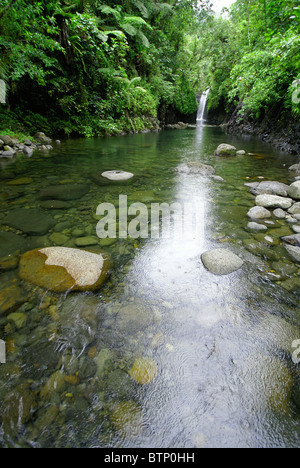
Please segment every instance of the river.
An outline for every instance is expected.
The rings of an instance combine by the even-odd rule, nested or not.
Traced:
[[[264,179],[288,183],[294,180],[287,168],[296,161],[294,157],[280,153],[258,139],[226,135],[221,127],[199,126],[192,128],[131,136],[66,141],[49,152],[35,152],[30,159],[21,154],[16,161],[1,163],[0,210],[0,231],[5,232],[0,250],[1,258],[18,251],[56,245],[74,247],[77,238],[96,237],[97,206],[105,202],[118,207],[120,195],[127,196],[130,203],[139,202],[150,208],[152,202],[198,206],[198,231],[192,236],[138,239],[114,239],[107,243],[97,240],[92,247],[96,251],[100,248],[111,255],[114,267],[110,278],[97,293],[54,294],[20,280],[18,273],[18,255],[9,267],[7,260],[0,276],[0,337],[6,344],[6,363],[0,364],[0,447],[116,447],[129,448],[300,447],[300,368],[292,361],[293,341],[300,339],[299,288],[288,287],[292,279],[298,279],[299,270],[284,251],[280,236],[291,229],[285,220],[274,220],[267,234],[274,239],[272,245],[247,230],[247,212],[254,204],[254,199],[245,183]],[[46,211],[55,221],[46,233],[25,234],[4,224],[9,211],[29,209]],[[201,261],[201,253],[215,247],[229,248],[245,261],[240,271],[227,276],[216,276],[205,269]],[[42,203],[39,196],[41,190],[50,186],[86,184],[90,190],[79,199],[69,199],[67,203],[50,207]],[[176,172],[178,164],[196,160],[212,166],[225,182]],[[132,172],[136,176],[126,185],[97,185],[95,175],[113,169]],[[229,158],[215,157],[214,152],[218,145],[227,142],[250,154]],[[149,380],[146,384],[131,377],[138,362],[148,367]],[[20,235],[26,244],[18,247],[14,234]]]

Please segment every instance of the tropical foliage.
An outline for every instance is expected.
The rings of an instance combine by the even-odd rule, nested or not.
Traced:
[[[139,130],[157,125],[158,109],[172,107],[185,115],[196,111],[196,89],[183,65],[186,29],[195,30],[199,18],[209,9],[206,1],[182,0],[178,1],[132,0],[115,1],[109,0],[0,0],[0,78],[5,80],[9,90],[7,111],[2,113],[3,125],[9,126],[17,120],[34,129],[43,129],[52,133],[91,135]]]
[[[232,105],[240,104],[240,113],[242,117],[245,113],[258,119],[267,112],[290,112],[296,119],[300,118],[299,94],[300,84],[300,10],[299,0],[237,0],[233,5],[226,19],[210,17],[206,20],[207,30],[198,38],[199,62],[203,70],[201,78],[204,86],[211,86],[210,108],[215,109],[223,103],[229,112]]]

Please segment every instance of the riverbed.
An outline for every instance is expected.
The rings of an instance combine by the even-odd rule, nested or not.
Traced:
[[[255,205],[255,199],[245,184],[265,180],[292,183],[294,178],[287,168],[298,161],[295,157],[279,152],[256,138],[228,136],[218,127],[200,125],[195,128],[129,136],[64,141],[51,151],[37,151],[29,158],[20,154],[16,160],[0,162],[0,229],[2,236],[0,251],[0,339],[5,342],[6,363],[0,364],[0,447],[120,447],[125,448],[300,447],[300,369],[293,356],[293,343],[300,338],[299,295],[299,266],[291,260],[284,249],[281,237],[293,233],[287,221],[273,218],[267,232],[273,243],[247,229],[247,212]],[[20,279],[18,269],[19,256],[30,250],[52,246],[79,247],[96,252],[106,252],[112,258],[113,268],[109,278],[97,293],[53,293]],[[198,226],[193,235],[99,240],[96,233],[98,204],[109,203],[119,209],[119,196],[126,196],[129,203],[141,203],[150,210],[154,202],[197,206]],[[201,260],[202,253],[215,247],[227,248],[244,260],[243,268],[229,275],[217,276],[206,270]],[[15,212],[26,220],[26,210],[47,215],[45,225],[24,232],[16,223],[6,224],[10,213]],[[180,164],[197,161],[210,165],[223,180],[176,172]],[[99,174],[110,169],[131,172],[135,176],[125,184],[99,184]],[[233,144],[237,149],[246,151],[245,155],[226,158],[216,157],[213,153],[220,143]],[[41,193],[51,187],[68,188],[68,197],[58,195],[52,204],[41,198]],[[88,188],[79,197],[76,191],[78,185]],[[151,216],[147,221],[151,233]]]

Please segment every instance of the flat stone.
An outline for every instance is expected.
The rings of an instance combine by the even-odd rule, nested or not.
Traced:
[[[253,222],[249,222],[247,226],[248,229],[255,231],[266,231],[268,229],[267,226]]]
[[[126,181],[134,177],[134,174],[128,172],[120,171],[107,171],[105,172],[101,173],[102,177],[106,178],[111,181]]]
[[[226,249],[215,249],[204,253],[201,257],[203,263],[206,268],[212,273],[219,275],[227,275],[236,271],[240,269],[243,265],[243,260],[236,255],[230,251]]]
[[[280,197],[275,195],[264,194],[262,195],[258,195],[256,198],[256,204],[257,206],[261,206],[267,208],[275,208],[288,209],[292,206],[293,202],[293,200],[289,198]]]
[[[77,238],[75,241],[75,245],[78,247],[84,247],[98,245],[99,243],[99,239],[95,237],[89,236],[85,237]]]
[[[122,171],[107,171],[103,172],[100,172],[93,174],[90,176],[92,181],[98,185],[101,186],[120,185],[124,185],[131,184],[132,180],[134,180],[134,174]]]
[[[288,196],[288,192],[289,186],[283,183],[282,183],[275,181],[264,181],[257,183],[256,187],[250,187],[253,189],[250,191],[256,195],[265,194],[271,194],[286,197]],[[245,184],[249,186],[251,185],[249,184]]]
[[[41,200],[60,200],[65,201],[76,200],[81,198],[89,192],[89,185],[83,184],[68,184],[66,185],[60,185],[52,186],[42,189],[39,196]]]
[[[19,269],[19,274],[22,279],[34,284],[45,289],[57,292],[76,291],[93,291],[98,289],[110,274],[111,263],[107,254],[95,254],[82,250],[63,247],[49,247],[28,252],[21,257]]]
[[[272,215],[270,211],[269,211],[265,208],[260,206],[256,206],[256,207],[251,208],[247,214],[248,217],[252,219],[262,219],[271,218]]]

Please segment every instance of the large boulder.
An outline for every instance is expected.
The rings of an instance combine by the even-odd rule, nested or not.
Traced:
[[[234,146],[227,144],[221,144],[217,149],[214,154],[217,156],[235,156],[237,152],[237,148],[234,147]]]
[[[79,291],[93,291],[98,289],[108,277],[110,273],[111,263],[108,254],[96,254],[83,250],[61,247],[50,247],[27,252],[21,258],[19,268],[19,274],[22,279],[43,288],[56,292]]]
[[[206,268],[212,273],[216,275],[227,275],[232,273],[240,269],[243,265],[243,260],[229,250],[220,248],[218,249],[214,249],[210,251],[205,252],[201,257],[203,263]]]
[[[297,181],[290,185],[288,192],[288,195],[292,198],[298,200],[300,200],[300,181]]]

